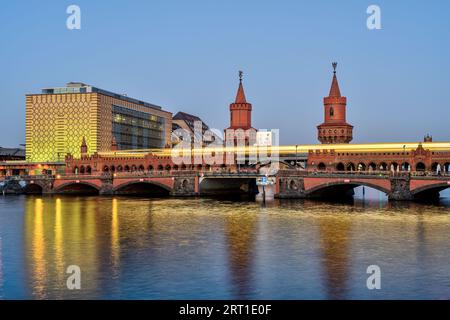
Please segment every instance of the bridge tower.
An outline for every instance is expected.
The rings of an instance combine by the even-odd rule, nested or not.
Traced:
[[[333,77],[331,86],[329,96],[324,98],[324,123],[317,126],[318,132],[318,140],[324,144],[349,143],[353,137],[353,126],[346,122],[346,107],[347,99],[341,95],[336,74],[337,62],[332,63],[333,69]]]
[[[256,129],[253,128],[251,122],[252,104],[247,102],[245,95],[244,88],[242,82],[243,76],[243,72],[239,70],[239,85],[236,97],[235,102],[230,104],[230,124],[229,128],[225,129],[225,138],[228,143],[232,142],[234,144],[238,145],[242,143],[246,145],[253,144],[256,140]]]

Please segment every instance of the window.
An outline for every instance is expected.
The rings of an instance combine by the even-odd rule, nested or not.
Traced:
[[[329,111],[330,116],[333,117],[334,115],[334,109],[332,106]]]
[[[117,142],[119,149],[138,149],[157,148],[164,147],[165,143],[165,119],[148,113],[113,105],[112,126],[112,133]]]

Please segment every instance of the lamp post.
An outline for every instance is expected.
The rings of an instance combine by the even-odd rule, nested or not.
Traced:
[[[298,144],[296,144],[295,148],[296,146],[296,161],[295,166],[296,164],[296,169],[299,169],[297,168],[298,164]]]

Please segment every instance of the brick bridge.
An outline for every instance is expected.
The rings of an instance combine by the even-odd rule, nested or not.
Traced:
[[[62,194],[67,193],[88,193],[105,195],[122,194],[141,194],[158,196],[162,195],[183,196],[193,196],[213,194],[224,194],[249,192],[257,193],[256,179],[264,176],[256,172],[222,173],[214,172],[180,171],[176,172],[153,172],[89,175],[39,176],[20,178],[26,182],[24,193]],[[313,172],[288,169],[280,170],[273,177],[276,184],[272,187],[276,198],[315,198],[338,197],[352,194],[353,189],[360,186],[364,186],[376,189],[386,194],[390,200],[405,200],[428,199],[439,197],[439,192],[450,187],[450,175],[434,175],[427,173],[360,172]]]

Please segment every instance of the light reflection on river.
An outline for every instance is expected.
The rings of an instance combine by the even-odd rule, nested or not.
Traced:
[[[0,198],[0,299],[28,298],[159,299],[339,299],[420,298],[437,299],[450,297],[450,200],[445,198],[438,206],[410,203],[388,203],[385,199],[357,200],[353,204],[310,201],[275,201],[267,203],[208,199],[159,199],[92,197],[54,197],[11,196]],[[366,289],[366,268],[373,264],[380,265],[382,273],[382,290],[371,290]],[[81,290],[72,292],[66,288],[66,268],[70,265],[79,265],[82,273]]]

